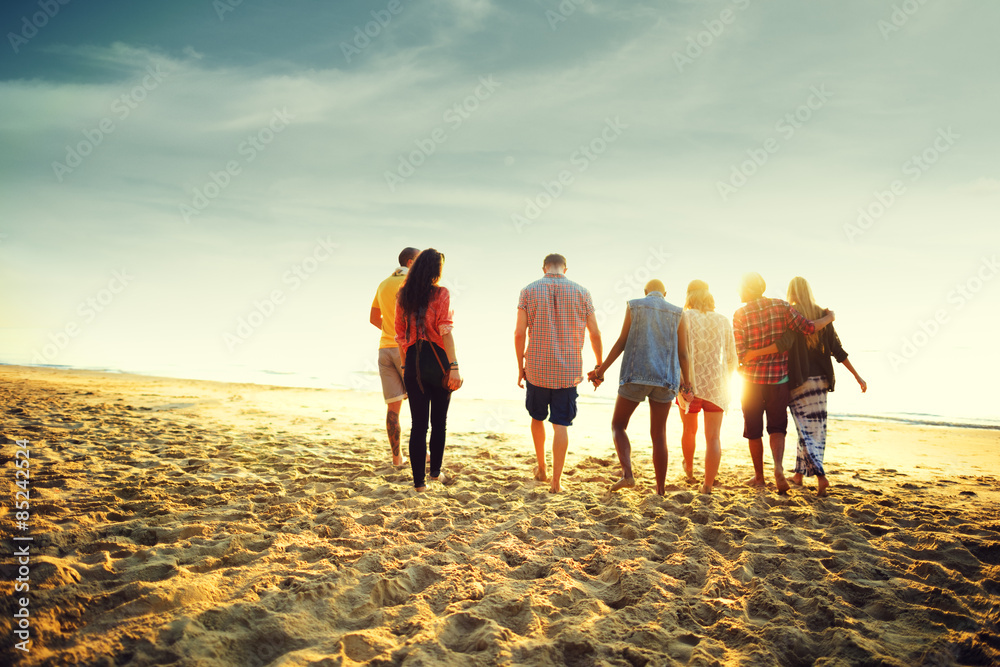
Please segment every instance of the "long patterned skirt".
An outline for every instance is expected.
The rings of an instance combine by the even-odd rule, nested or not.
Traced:
[[[823,465],[827,426],[827,404],[828,382],[824,376],[812,376],[791,392],[790,408],[798,431],[798,442],[795,473],[810,476],[816,475],[825,476]]]

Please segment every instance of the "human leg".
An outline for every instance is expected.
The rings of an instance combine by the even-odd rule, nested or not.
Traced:
[[[827,395],[828,383],[824,376],[812,376],[793,392],[790,406],[799,434],[801,450],[797,459],[796,472],[809,476],[817,475],[819,495],[824,495],[829,484],[826,478],[823,463],[827,424]]]
[[[620,395],[616,399],[611,426],[613,441],[622,471],[622,477],[611,487],[610,491],[616,491],[621,488],[634,487],[634,477],[631,464],[631,451],[630,442],[626,430],[631,417],[639,403]]]
[[[689,413],[681,410],[680,414],[683,426],[681,442],[682,446],[683,468],[689,481],[693,481],[693,459],[696,446],[696,438],[698,430],[698,412],[693,412]]]
[[[656,482],[656,493],[662,496],[665,492],[665,482],[668,465],[668,455],[666,425],[671,403],[650,400],[650,432],[652,443],[653,463]]]
[[[445,447],[447,414],[450,403],[451,392],[441,387],[436,387],[430,390],[431,397],[430,406],[430,418],[431,430],[429,443],[430,455],[430,476],[432,480],[439,480]]]
[[[807,474],[810,468],[809,457],[806,447],[806,442],[803,431],[804,421],[804,413],[800,399],[805,390],[805,386],[800,386],[790,392],[789,410],[792,414],[796,429],[797,440],[796,455],[796,462],[793,476],[788,480],[792,485],[803,486],[803,476]]]
[[[425,486],[427,439],[430,405],[430,395],[421,392],[415,378],[416,368],[415,355],[408,355],[405,377],[410,404],[411,424],[409,443],[409,454],[414,486],[419,491],[425,490]]]
[[[765,385],[764,395],[765,399],[765,410],[767,417],[767,429],[774,467],[774,476],[777,489],[779,494],[786,494],[790,486],[784,476],[783,459],[787,426],[787,409],[790,398],[787,382],[778,384]]]
[[[568,427],[564,425],[553,424],[553,472],[552,481],[550,487],[550,492],[556,493],[561,491],[560,481],[563,470],[568,449]]]
[[[530,430],[536,456],[536,465],[533,476],[536,481],[547,481],[545,450],[546,431],[544,421],[548,415],[548,402],[549,390],[537,387],[526,381],[526,395],[525,404],[531,418]]]
[[[724,412],[704,412],[706,445],[705,466],[705,476],[701,489],[701,493],[711,493],[719,469],[721,458],[721,442],[720,435]]]
[[[746,483],[751,486],[760,487],[765,485],[763,469],[763,419],[765,409],[763,391],[763,385],[744,380],[743,386],[742,405],[745,425],[744,430],[744,437],[748,442],[748,446],[754,470],[754,476]]]
[[[769,433],[769,445],[772,455],[774,470],[775,483],[779,494],[785,494],[790,487],[788,482],[785,477],[782,467],[783,455],[784,452],[786,433]]]
[[[400,449],[401,429],[399,421],[402,400],[387,404],[387,410],[386,427],[392,454],[392,461],[393,465],[399,466],[403,464],[404,460]]]
[[[534,479],[537,481],[547,481],[547,469],[545,455],[545,445],[546,437],[545,422],[540,420],[531,419],[531,433],[536,456],[536,467],[534,473]]]
[[[406,397],[406,391],[403,376],[399,348],[381,348],[378,354],[378,369],[384,398],[387,406],[386,425],[386,430],[394,465],[402,465],[404,460],[400,451],[401,430],[399,423],[399,416],[402,402]]]
[[[577,414],[577,387],[571,387],[551,390],[550,397],[551,416],[550,421],[553,426],[553,474],[549,492],[557,493],[561,490],[560,482],[568,448],[568,428]]]

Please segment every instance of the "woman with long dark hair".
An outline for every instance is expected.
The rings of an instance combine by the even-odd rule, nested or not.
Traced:
[[[441,470],[446,436],[446,421],[451,393],[463,384],[456,359],[450,298],[447,288],[438,285],[444,262],[444,255],[431,247],[420,253],[413,263],[397,296],[395,329],[397,342],[400,349],[404,383],[410,403],[411,422],[409,453],[415,490],[426,491],[425,483],[428,424],[430,424],[430,480],[444,482],[444,476]]]

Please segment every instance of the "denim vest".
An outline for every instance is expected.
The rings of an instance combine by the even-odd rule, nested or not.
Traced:
[[[678,354],[678,330],[682,309],[666,301],[660,292],[652,291],[646,297],[627,301],[631,316],[631,325],[624,350],[620,374],[620,384],[633,383],[678,389],[681,375]]]

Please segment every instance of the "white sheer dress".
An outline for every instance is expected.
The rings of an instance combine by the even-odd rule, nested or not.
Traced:
[[[687,354],[690,361],[690,381],[695,397],[715,404],[724,410],[728,410],[730,399],[730,379],[738,364],[735,342],[731,324],[728,318],[714,311],[705,312],[688,308],[683,312],[682,320],[687,325]],[[679,401],[682,410],[688,411],[687,402],[680,396]]]

